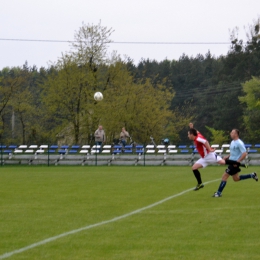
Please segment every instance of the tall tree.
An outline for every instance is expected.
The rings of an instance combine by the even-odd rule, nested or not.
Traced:
[[[116,76],[111,79],[105,92],[104,93],[105,98],[99,105],[100,110],[97,113],[101,113],[100,121],[104,124],[109,138],[118,137],[121,128],[125,126],[137,142],[146,143],[150,140],[149,136],[153,135],[158,143],[164,135],[169,135],[177,139],[178,131],[189,123],[190,117],[186,114],[177,113],[170,110],[171,101],[174,95],[173,91],[161,84],[157,84],[154,86],[148,78],[145,82],[136,82],[127,69],[127,65],[119,61],[109,67],[109,73]]]
[[[107,54],[108,45],[111,41],[109,38],[113,29],[108,29],[100,24],[96,25],[87,25],[83,23],[79,29],[75,34],[75,40],[71,45],[72,48],[70,52],[61,56],[58,60],[55,67],[56,68],[48,77],[44,85],[44,101],[49,111],[49,115],[55,115],[56,121],[53,125],[57,125],[54,136],[67,125],[71,125],[73,130],[74,142],[78,143],[83,134],[86,138],[88,132],[93,132],[93,125],[97,124],[98,120],[93,113],[96,103],[93,99],[94,92],[105,90],[107,84],[111,76],[106,74],[106,68],[109,61]],[[83,117],[87,117],[88,127],[83,121]],[[83,131],[82,123],[86,127]]]
[[[248,81],[246,81],[243,85],[243,90],[245,94],[244,96],[239,97],[239,99],[242,103],[246,105],[246,108],[244,114],[244,120],[245,128],[247,132],[247,140],[251,142],[258,142],[259,140],[260,131],[259,127],[260,115],[260,78],[254,77],[252,77],[252,79]]]
[[[1,120],[0,127],[0,137],[1,139],[7,124],[6,118],[7,120],[7,115],[10,102],[12,97],[19,87],[23,84],[24,80],[24,78],[19,74],[21,69],[17,68],[11,68],[13,69],[8,68],[4,68],[1,72],[0,79],[0,114]]]
[[[107,52],[108,44],[112,42],[110,39],[111,34],[113,33],[113,29],[102,26],[101,21],[96,25],[87,25],[83,22],[79,30],[75,32],[74,37],[74,42],[71,43],[72,48],[71,52],[74,57],[79,63],[85,65],[87,63],[94,72],[97,68],[97,66],[105,64],[109,62]]]
[[[74,140],[76,144],[79,139],[80,120],[80,116],[84,111],[89,95],[89,91],[92,91],[88,87],[87,72],[86,74],[83,67],[79,67],[75,62],[71,56],[67,55],[63,55],[57,63],[56,67],[57,71],[55,71],[49,75],[44,85],[43,99],[46,106],[47,112],[47,120],[51,123],[53,130],[51,138],[53,138],[70,122],[73,126]],[[55,118],[52,122],[50,119],[50,117]]]
[[[19,142],[21,142],[26,145],[27,141],[26,134],[28,135],[29,131],[33,125],[35,123],[33,119],[36,111],[34,106],[33,105],[33,96],[28,87],[24,89],[18,89],[14,94],[12,98],[11,105],[15,114],[17,115],[19,122],[21,126],[21,130],[22,138],[18,138]]]

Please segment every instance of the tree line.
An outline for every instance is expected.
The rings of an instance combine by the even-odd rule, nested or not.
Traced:
[[[47,68],[29,67],[27,63],[20,67],[4,68],[0,72],[0,142],[8,144],[13,143],[31,144],[36,143],[58,143],[76,144],[90,143],[93,139],[93,134],[99,124],[103,125],[106,131],[108,143],[119,137],[120,130],[124,125],[135,141],[141,143],[148,143],[151,134],[158,144],[162,138],[169,138],[173,144],[188,143],[187,136],[187,125],[192,120],[197,128],[207,136],[212,136],[214,142],[213,130],[221,131],[223,142],[228,140],[228,133],[233,128],[239,128],[243,134],[242,138],[247,142],[260,142],[258,135],[258,124],[260,117],[260,47],[259,18],[248,29],[246,42],[240,40],[236,30],[232,30],[230,48],[227,54],[216,58],[209,52],[204,55],[199,54],[194,57],[190,57],[184,54],[177,60],[164,60],[160,62],[155,60],[145,59],[136,64],[129,58],[123,59],[115,52],[109,55],[107,49],[113,30],[100,24],[94,25],[87,25],[83,23],[74,36],[75,41],[71,45],[71,50],[61,55],[56,62]],[[100,102],[94,101],[93,96],[96,91],[103,92],[104,100]]]

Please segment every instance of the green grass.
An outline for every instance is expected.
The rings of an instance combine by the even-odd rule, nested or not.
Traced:
[[[201,190],[196,192],[191,191],[154,207],[120,220],[76,233],[11,256],[7,259],[71,259],[76,260],[89,259],[93,260],[104,259],[198,259],[259,259],[260,251],[259,229],[260,197],[260,184],[251,179],[235,183],[230,179],[224,191],[222,199],[210,197],[216,190],[219,184],[219,180],[208,184]],[[190,167],[38,167],[9,167],[0,167],[0,256],[56,235],[120,216],[149,205],[168,197],[194,187],[196,183]],[[216,166],[201,170],[203,182],[220,179],[225,167]],[[243,169],[242,173],[254,171],[260,172],[260,167],[252,167],[247,170]]]

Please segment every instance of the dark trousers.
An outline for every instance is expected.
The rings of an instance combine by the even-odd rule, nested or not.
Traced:
[[[100,145],[99,152],[100,154],[101,152],[102,146],[102,142],[96,142],[96,145]]]

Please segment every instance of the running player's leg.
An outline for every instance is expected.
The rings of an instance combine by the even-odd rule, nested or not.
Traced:
[[[217,163],[221,165],[226,165],[226,161],[223,159],[218,155],[217,154],[216,159]]]
[[[194,190],[196,191],[204,187],[203,183],[202,182],[201,175],[198,169],[202,168],[207,166],[207,165],[204,159],[203,158],[199,159],[192,167],[192,170],[196,179],[198,183]]]
[[[249,166],[246,164],[244,164],[233,160],[227,159],[225,160],[225,164],[230,165],[236,165],[238,167],[243,167],[247,168]]]
[[[225,187],[227,182],[227,178],[228,180],[229,176],[232,176],[236,174],[240,171],[239,167],[234,167],[233,165],[229,165],[222,177],[222,179],[217,192],[214,193],[213,197],[221,197],[222,195],[223,190]]]
[[[212,197],[219,197],[223,196],[221,195],[224,188],[225,188],[227,181],[228,177],[229,179],[230,174],[228,173],[227,172],[228,168],[226,171],[222,176],[221,182],[219,186],[218,191],[214,193]]]
[[[231,165],[239,167],[243,167],[247,168],[249,166],[247,165],[233,160],[227,159],[223,159],[218,155],[215,153],[211,153],[214,154],[215,154],[216,158],[218,164],[223,165]]]
[[[232,167],[231,165],[232,169],[233,168],[231,172],[232,177],[235,182],[248,179],[252,178],[256,180],[257,182],[258,180],[258,178],[256,173],[255,172],[248,174],[240,175],[239,177],[239,173],[241,170],[239,167],[235,166]]]
[[[223,165],[227,164],[226,163],[225,160],[220,157],[219,155],[214,152],[212,152],[208,154],[204,159],[206,160],[207,164],[213,164],[217,163]]]
[[[239,181],[247,179],[252,178],[257,181],[258,181],[258,177],[256,173],[254,172],[250,174],[240,175],[239,177],[239,172],[241,171],[239,167],[233,165],[229,165],[228,169],[225,170],[227,171],[223,174],[222,178],[218,191],[214,193],[213,197],[221,197],[222,192],[226,185],[227,180],[229,176],[233,176],[232,177],[234,181]]]
[[[232,175],[234,181],[239,181],[248,179],[252,178],[256,181],[258,181],[258,177],[256,173],[257,172],[253,172],[253,173],[241,175],[239,176],[240,175],[236,174],[239,175],[234,178]]]
[[[233,175],[232,174],[233,181],[238,182],[236,181],[240,181],[240,177],[238,173]]]

